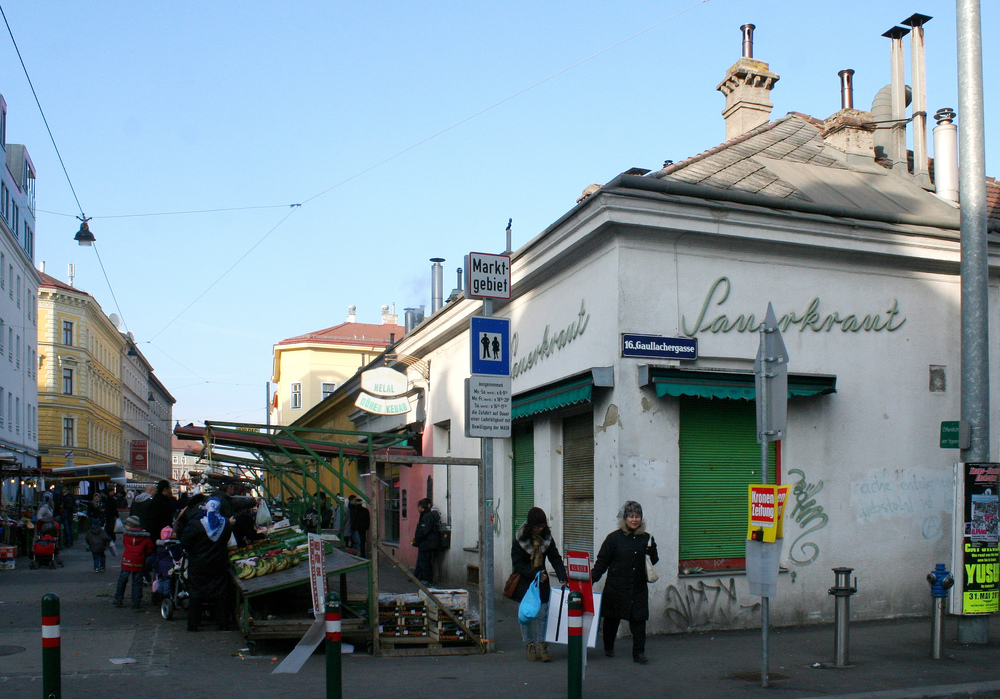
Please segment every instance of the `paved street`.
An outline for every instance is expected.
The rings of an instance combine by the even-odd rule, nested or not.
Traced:
[[[293,645],[287,642],[260,643],[254,656],[240,650],[247,647],[239,632],[220,632],[205,624],[198,634],[186,633],[183,612],[167,623],[152,609],[115,609],[110,604],[118,569],[95,575],[90,568],[90,555],[78,545],[64,553],[65,569],[29,571],[26,559],[18,559],[15,571],[0,571],[0,695],[6,699],[41,696],[40,598],[47,592],[55,592],[61,599],[63,692],[65,698],[123,696],[162,697],[325,697],[325,657],[318,651],[296,676],[269,674]],[[949,619],[944,660],[930,661],[928,619],[853,624],[850,642],[851,668],[837,670],[812,667],[832,660],[833,628],[826,626],[771,630],[771,672],[783,675],[764,690],[752,675],[760,669],[760,631],[704,633],[651,637],[647,648],[652,663],[640,667],[629,661],[629,639],[620,640],[618,658],[606,659],[601,652],[591,650],[584,687],[585,697],[762,697],[871,696],[876,697],[967,696],[1000,697],[999,642],[971,648],[954,644],[955,622]],[[524,661],[512,603],[499,604],[498,653],[484,656],[381,658],[360,654],[343,656],[344,697],[448,697],[565,696],[567,667],[564,647],[555,647],[551,665]],[[992,637],[1000,640],[1000,624],[993,620]],[[132,658],[134,663],[114,664],[111,659]]]

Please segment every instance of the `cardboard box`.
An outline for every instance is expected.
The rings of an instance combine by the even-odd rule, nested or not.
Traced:
[[[17,550],[16,546],[12,545],[8,545],[0,545],[0,561],[8,560],[12,560],[16,559],[17,555]]]
[[[431,588],[430,590],[439,601],[450,609],[456,609],[467,610],[469,606],[469,594],[467,590],[461,589],[439,589]],[[426,602],[428,606],[436,606],[434,603],[428,600],[428,596],[421,590],[420,595]]]

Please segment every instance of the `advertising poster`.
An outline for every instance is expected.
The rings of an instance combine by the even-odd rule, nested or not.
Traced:
[[[784,506],[790,486],[783,486],[756,484],[749,484],[748,489],[748,526],[747,539],[753,541],[774,542],[783,536],[783,524]]]
[[[1000,464],[994,463],[965,463],[963,508],[964,522],[964,532],[962,540],[963,583],[962,614],[994,613],[1000,609],[1000,565],[997,558],[1000,553],[1000,506],[1000,494],[997,489],[1000,484]]]

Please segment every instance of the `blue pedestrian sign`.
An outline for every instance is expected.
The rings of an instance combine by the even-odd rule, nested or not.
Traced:
[[[471,356],[471,374],[476,375],[510,376],[510,320],[505,318],[474,316],[471,319],[470,334]]]

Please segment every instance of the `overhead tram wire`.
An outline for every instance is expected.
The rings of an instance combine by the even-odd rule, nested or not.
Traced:
[[[0,14],[3,18],[25,76],[60,164],[80,213],[79,219],[85,224],[89,220],[84,211],[48,122],[33,84],[5,13],[0,4]],[[107,284],[119,316],[127,331],[128,325],[119,305],[108,275],[96,246],[93,245],[101,269]]]
[[[494,109],[598,57],[681,16],[710,1],[711,0],[700,0],[692,5],[561,70],[453,124],[378,162],[295,204],[290,205],[294,210],[388,163],[425,144]],[[153,336],[152,340],[160,335],[185,313],[249,254],[277,229],[289,217],[286,216],[237,260],[214,282]]]

